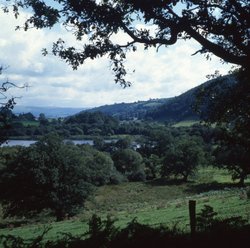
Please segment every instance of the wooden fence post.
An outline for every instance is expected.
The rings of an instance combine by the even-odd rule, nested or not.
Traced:
[[[193,236],[195,234],[196,230],[196,201],[194,200],[189,200],[189,213],[190,221],[191,235]]]

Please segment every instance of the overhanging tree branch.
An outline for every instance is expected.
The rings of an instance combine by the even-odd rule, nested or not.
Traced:
[[[250,2],[245,0],[231,0],[213,1],[209,2],[204,0],[199,1],[179,0],[147,0],[143,1],[137,0],[108,0],[102,1],[88,0],[84,1],[70,0],[53,0],[58,3],[56,8],[40,0],[17,0],[15,5],[14,12],[18,13],[19,8],[27,8],[32,7],[33,11],[33,16],[25,23],[26,27],[33,26],[37,28],[42,28],[51,27],[61,20],[65,26],[70,25],[75,27],[74,32],[77,40],[81,41],[84,36],[92,43],[91,48],[95,47],[96,58],[110,53],[109,49],[113,50],[115,54],[118,47],[124,49],[129,47],[131,43],[123,44],[115,44],[107,49],[103,44],[111,39],[113,33],[117,34],[121,30],[128,34],[133,41],[132,47],[137,43],[145,44],[145,47],[164,45],[168,46],[176,43],[178,39],[187,39],[192,38],[202,45],[202,51],[214,54],[226,62],[236,64],[245,68],[249,67],[248,63],[250,54],[250,46],[249,42],[250,38]],[[87,54],[89,50],[84,49],[81,56],[76,54],[75,61],[75,65],[80,65],[83,57],[88,57],[92,58],[93,54]],[[151,35],[148,27],[155,24],[157,32]],[[137,26],[138,20],[145,26],[145,30],[139,30]],[[67,62],[72,53],[64,54],[64,58]],[[181,13],[175,6],[180,3]]]
[[[214,43],[205,38],[196,31],[191,27],[187,25],[183,24],[184,28],[184,29],[187,33],[188,34],[197,41],[205,48],[215,55],[219,57],[225,61],[231,63],[243,66],[244,67],[248,66],[249,62],[249,57],[248,59],[247,55],[240,55],[238,56],[231,53],[230,53],[222,47],[221,46]]]

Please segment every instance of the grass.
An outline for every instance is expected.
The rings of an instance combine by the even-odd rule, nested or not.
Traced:
[[[150,102],[146,104],[144,104],[144,107],[155,107],[160,106],[163,104],[159,102]]]
[[[224,170],[217,169],[210,167],[206,167],[198,170],[195,176],[191,177],[189,182],[184,184],[177,180],[158,179],[153,181],[144,183],[140,182],[130,183],[124,183],[120,185],[108,185],[98,188],[93,197],[86,202],[84,211],[74,218],[60,222],[52,222],[47,224],[52,228],[46,236],[46,239],[55,239],[62,233],[70,233],[74,235],[82,234],[88,230],[88,219],[95,213],[104,218],[108,215],[117,220],[116,225],[122,228],[135,217],[141,223],[152,225],[158,225],[162,224],[170,226],[176,225],[183,230],[188,230],[188,224],[189,220],[188,213],[188,201],[191,199],[197,201],[197,212],[199,212],[204,205],[211,205],[217,213],[219,217],[224,218],[242,215],[241,216],[250,220],[250,201],[246,195],[245,189],[237,188],[231,180],[230,175]],[[40,234],[44,228],[44,224],[37,224],[21,227],[0,229],[0,234],[10,234],[28,239],[36,236]],[[246,182],[250,185],[250,179]]]
[[[37,121],[20,121],[20,122],[24,127],[33,126],[38,127],[39,126],[39,122]]]
[[[92,140],[96,138],[101,138],[108,140],[112,140],[116,141],[118,139],[127,138],[125,137],[129,137],[132,135],[122,134],[120,135],[112,135],[106,136],[90,135],[74,135],[70,136],[70,139],[73,140]],[[135,134],[133,137],[137,137]]]
[[[195,124],[199,123],[199,121],[191,120],[187,120],[185,121],[181,121],[177,123],[173,124],[173,127],[189,127]]]

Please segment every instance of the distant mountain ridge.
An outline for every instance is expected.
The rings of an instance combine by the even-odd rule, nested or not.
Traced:
[[[217,78],[207,81],[199,86],[195,87],[180,95],[171,99],[167,102],[155,109],[151,109],[145,116],[146,119],[151,119],[157,121],[176,122],[188,120],[196,120],[201,119],[199,115],[195,110],[197,107],[202,113],[203,118],[206,117],[208,109],[208,103],[211,99],[209,101],[209,95],[212,96],[216,92],[217,94],[221,92],[227,91],[232,85],[237,83],[236,77],[232,73],[232,75],[221,76]],[[197,98],[202,92],[206,92],[206,96],[203,97],[202,103],[198,104],[199,98]]]
[[[30,112],[31,113],[36,117],[38,117],[40,113],[44,113],[47,118],[54,118],[65,117],[73,115],[78,113],[83,110],[83,108],[79,108],[57,107],[44,107],[28,106],[24,106],[16,105],[14,108],[13,113],[16,114],[21,114]]]
[[[140,101],[132,103],[121,103],[109,105],[106,105],[86,110],[84,111],[94,112],[99,111],[106,114],[116,117],[121,120],[130,120],[137,119],[158,121],[173,122],[177,122],[187,120],[196,120],[200,118],[199,115],[195,112],[194,107],[196,103],[197,98],[196,97],[199,92],[203,90],[208,90],[220,91],[225,90],[226,86],[237,82],[235,79],[234,75],[226,75],[218,78],[207,81],[199,86],[195,87],[180,95],[172,98],[151,99],[147,101]],[[206,112],[206,106],[202,105],[203,112]]]
[[[154,108],[156,108],[167,102],[173,98],[163,98],[159,99],[151,99],[147,101],[139,101],[131,103],[118,103],[109,105],[105,105],[90,109],[84,111],[91,112],[101,112],[112,116],[117,118],[121,120],[143,119],[148,111]]]

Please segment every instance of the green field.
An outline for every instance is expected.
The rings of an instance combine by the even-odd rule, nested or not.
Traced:
[[[181,121],[176,123],[171,126],[176,127],[189,127],[195,124],[198,124],[199,122],[200,121],[188,120],[186,121]]]
[[[33,126],[38,127],[39,126],[39,122],[37,121],[21,121],[21,122],[24,127]]]
[[[250,221],[250,201],[247,197],[246,192],[246,188],[239,188],[232,182],[229,174],[225,171],[209,167],[200,169],[192,179],[187,183],[183,184],[177,181],[172,180],[160,179],[144,183],[125,183],[118,185],[108,185],[98,188],[92,198],[88,200],[85,205],[85,210],[77,216],[69,220],[44,224],[40,224],[11,228],[0,229],[0,234],[10,234],[23,237],[27,239],[34,237],[41,233],[45,226],[50,226],[51,230],[47,234],[46,239],[55,239],[63,233],[70,233],[75,235],[84,233],[88,228],[88,219],[95,213],[104,218],[108,215],[117,220],[116,225],[122,228],[135,217],[141,223],[148,224],[153,226],[163,224],[171,227],[175,225],[184,231],[188,229],[188,201],[192,199],[197,201],[197,213],[205,205],[209,205],[213,207],[215,212],[217,212],[219,217],[223,218],[237,216],[242,216]],[[250,185],[249,179],[246,185]]]

